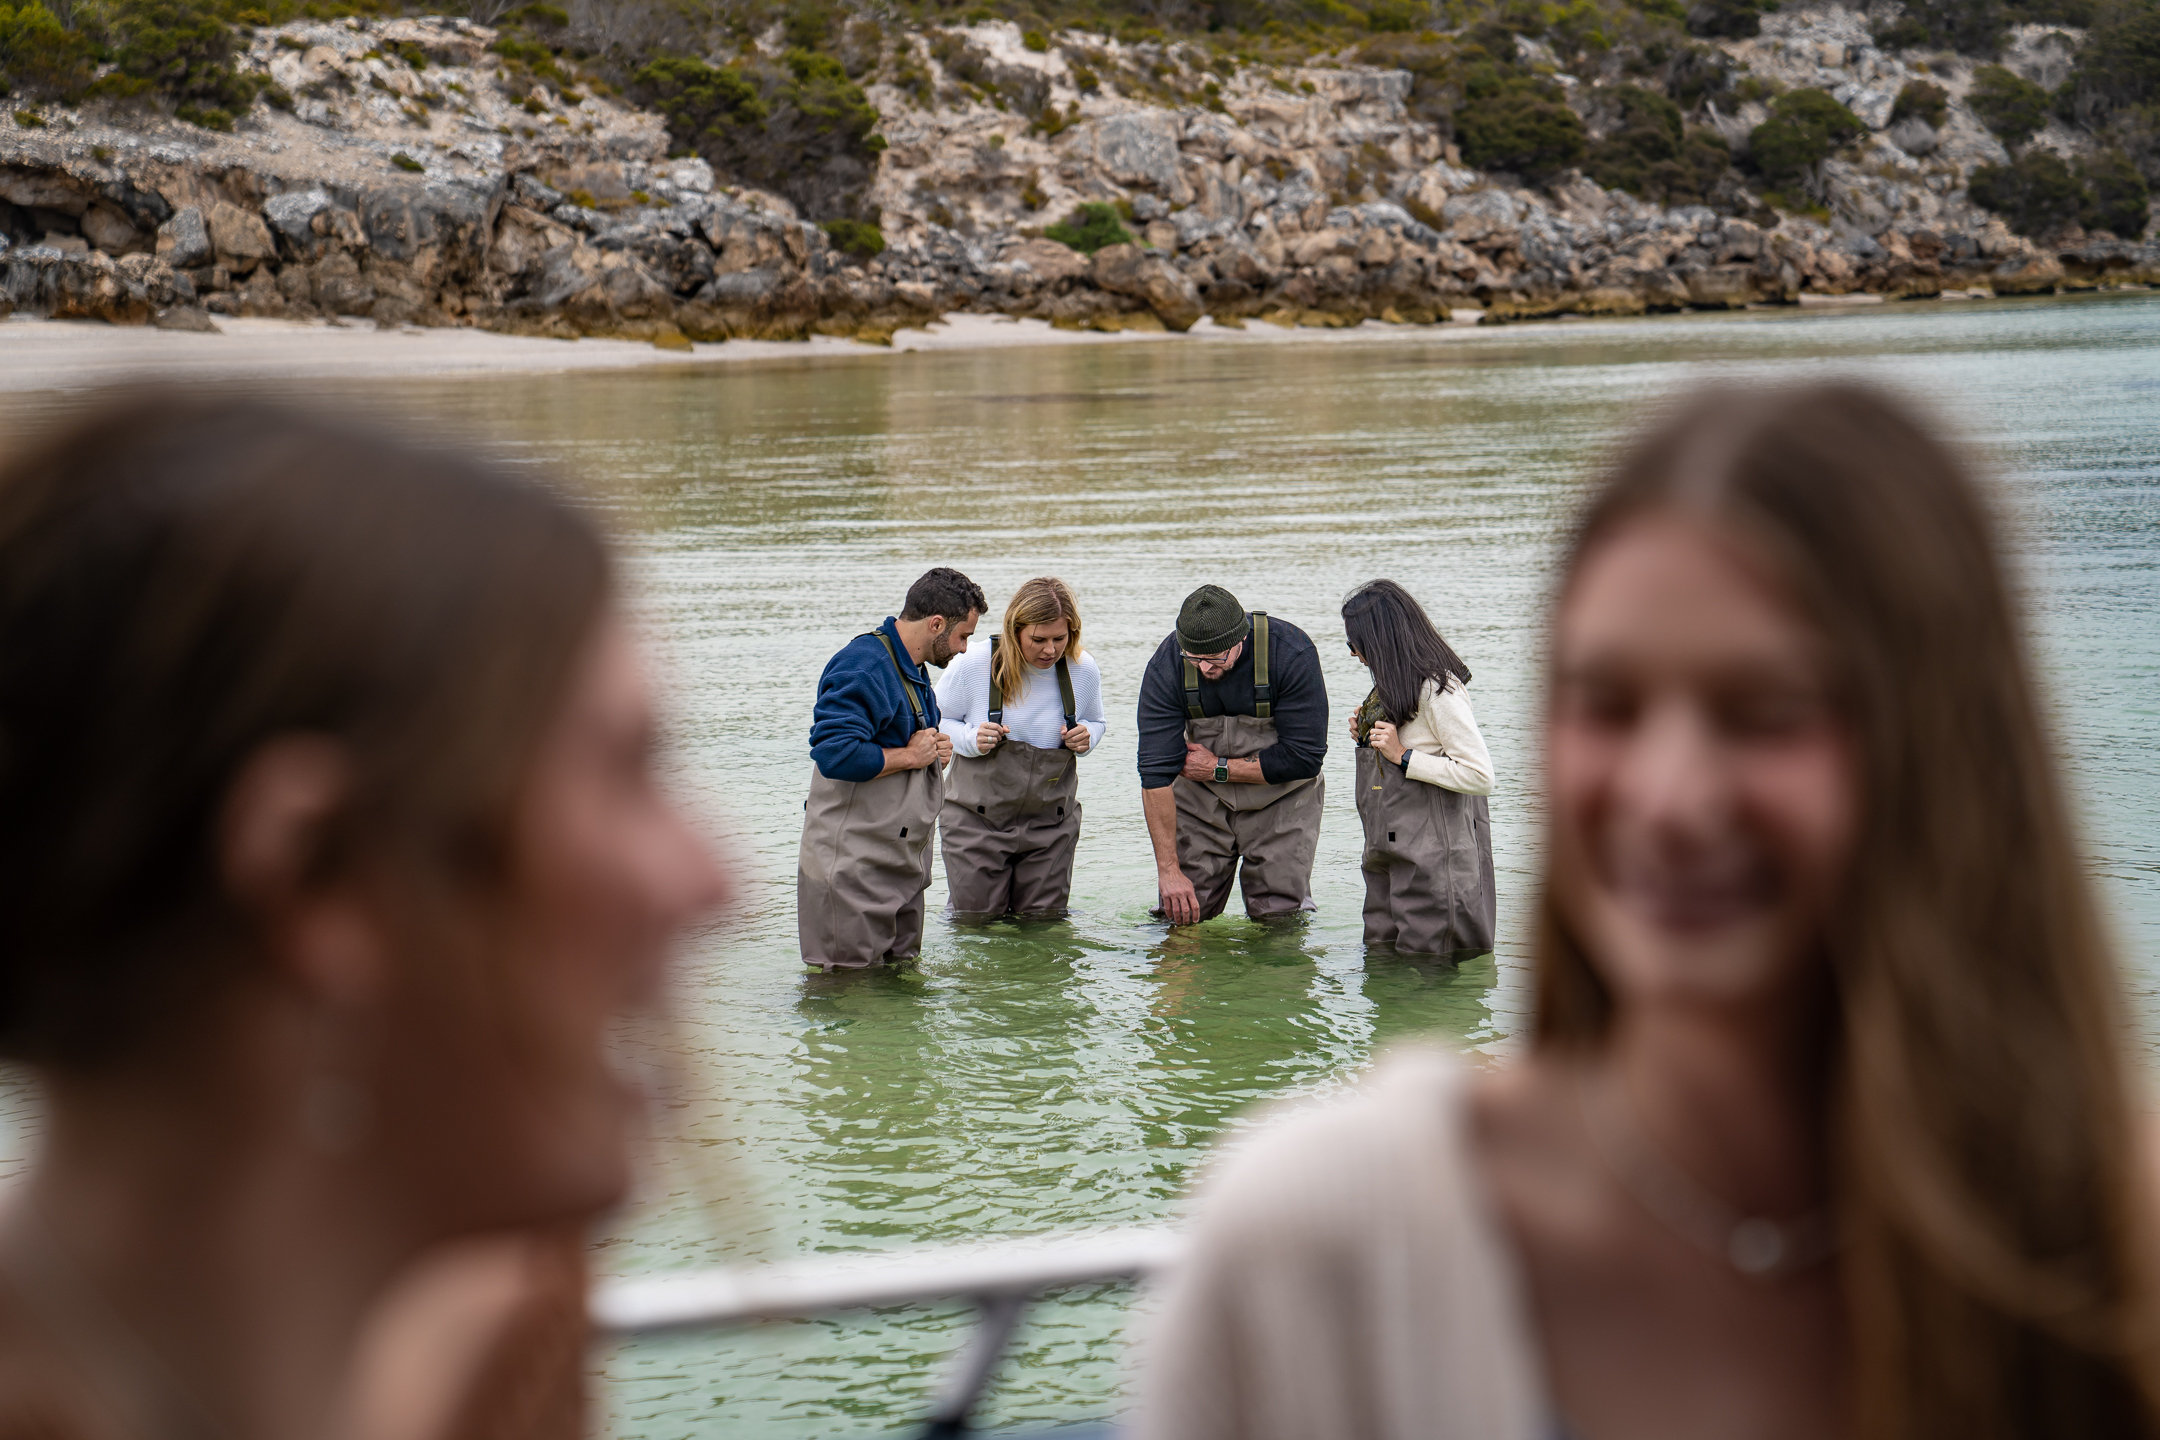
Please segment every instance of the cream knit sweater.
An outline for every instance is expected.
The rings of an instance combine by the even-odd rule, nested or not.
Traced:
[[[1191,1254],[1170,1281],[1160,1312],[1139,1340],[1142,1405],[1137,1440],[1547,1440],[1554,1432],[1540,1358],[1514,1256],[1464,1143],[1468,1068],[1450,1054],[1398,1053],[1354,1099],[1285,1118],[1232,1152],[1203,1188]]]

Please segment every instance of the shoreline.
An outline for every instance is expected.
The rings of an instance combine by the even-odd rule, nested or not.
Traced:
[[[1381,337],[1439,339],[1482,329],[1477,312],[1459,310],[1455,319],[1438,325],[1408,326],[1371,321],[1338,328],[1283,327],[1254,320],[1237,329],[1204,318],[1185,334],[1139,329],[1105,332],[1059,328],[1039,319],[962,312],[895,333],[889,347],[831,335],[799,340],[733,340],[666,349],[644,341],[605,338],[561,339],[512,335],[471,328],[379,328],[371,324],[243,318],[220,319],[219,334],[16,316],[0,321],[0,394],[77,390],[143,382],[191,383],[265,379],[315,381],[516,376],[644,369],[710,369],[810,359],[870,359],[890,355],[1132,343],[1301,344]],[[1750,306],[1751,311],[1793,313],[1870,308],[1886,303],[1878,294],[1806,298],[1800,306]],[[1542,320],[1533,327],[1674,318],[1678,316],[1583,317]],[[2032,298],[1945,293],[1943,301]]]

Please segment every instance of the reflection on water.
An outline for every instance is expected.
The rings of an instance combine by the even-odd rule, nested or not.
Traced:
[[[1388,1041],[1432,1033],[1492,1054],[1523,1032],[1523,918],[1538,826],[1533,726],[1539,611],[1561,526],[1589,465],[1666,393],[1703,379],[1859,374],[1883,379],[1947,413],[1999,457],[2079,796],[2141,995],[2150,994],[2160,933],[2160,564],[2153,400],[2160,391],[2160,302],[2129,298],[1879,307],[1847,316],[1789,312],[1259,344],[1169,344],[871,358],[747,369],[371,386],[340,391],[339,403],[576,477],[617,524],[634,556],[634,601],[668,659],[681,744],[677,779],[724,827],[748,877],[739,914],[690,956],[677,1041],[692,1063],[666,1110],[649,1194],[602,1250],[612,1272],[1157,1220],[1167,1215],[1211,1140],[1259,1100],[1327,1091]],[[833,649],[895,608],[910,579],[941,562],[960,566],[1000,603],[1022,579],[1055,572],[1077,588],[1110,706],[1110,736],[1080,767],[1087,817],[1069,922],[956,928],[932,916],[920,969],[898,975],[804,976],[795,962],[792,883],[814,678]],[[1139,671],[1188,589],[1209,579],[1314,633],[1337,717],[1312,918],[1286,930],[1228,918],[1175,934],[1148,919],[1154,871],[1136,794],[1131,719]],[[1338,640],[1340,597],[1379,574],[1408,584],[1477,673],[1471,696],[1500,773],[1491,807],[1502,924],[1498,955],[1452,970],[1362,953],[1350,753],[1338,725],[1367,687]],[[909,1309],[627,1346],[608,1360],[610,1424],[642,1440],[732,1432],[815,1435],[893,1431],[918,1411],[964,1314]],[[1101,1286],[1038,1306],[984,1418],[996,1424],[1103,1416],[1116,1408],[1127,1294]],[[0,400],[0,437],[65,410],[47,397]]]

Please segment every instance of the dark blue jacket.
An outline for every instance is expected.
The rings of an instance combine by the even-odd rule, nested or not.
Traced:
[[[811,757],[827,779],[859,782],[875,778],[884,767],[883,749],[904,747],[919,727],[937,728],[941,718],[933,690],[923,667],[916,664],[899,638],[894,617],[888,617],[881,626],[924,709],[925,718],[919,725],[892,660],[874,634],[857,635],[830,660],[821,675],[810,735]]]

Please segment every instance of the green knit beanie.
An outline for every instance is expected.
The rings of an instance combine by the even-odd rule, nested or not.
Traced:
[[[1220,586],[1209,584],[1199,588],[1184,600],[1178,616],[1177,633],[1180,644],[1187,653],[1206,656],[1223,653],[1244,639],[1249,629],[1249,620],[1243,608],[1232,594]]]

